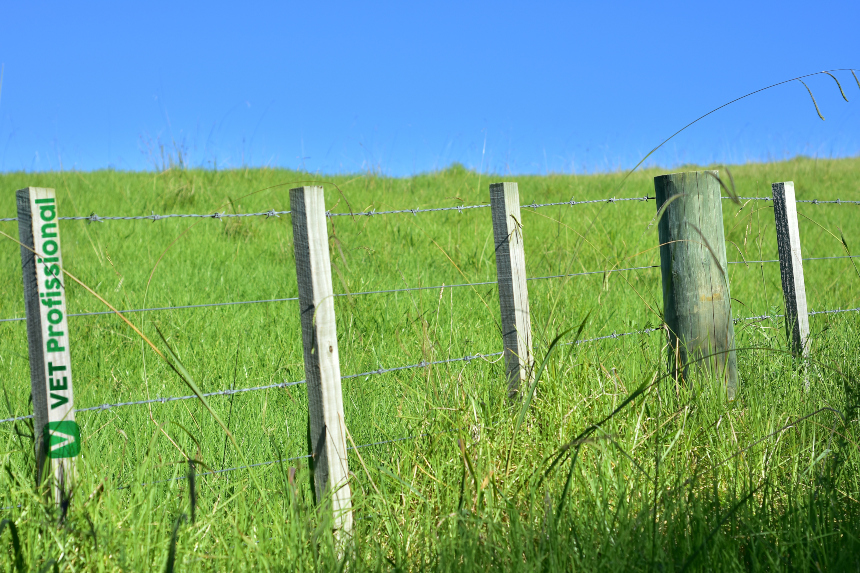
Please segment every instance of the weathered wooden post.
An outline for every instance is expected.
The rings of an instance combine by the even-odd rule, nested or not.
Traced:
[[[523,235],[517,182],[490,184],[490,197],[494,236],[504,353],[508,383],[508,398],[516,398],[521,382],[527,386],[533,375],[534,363],[524,252]]]
[[[309,400],[310,446],[312,456],[316,498],[319,503],[330,497],[336,534],[348,534],[352,531],[351,493],[348,481],[347,450],[335,316],[324,194],[322,187],[302,187],[290,190],[290,197],[304,354],[305,374]]]
[[[785,323],[787,336],[791,350],[795,356],[806,358],[809,353],[809,326],[808,315],[795,195],[793,181],[772,183],[772,189],[778,250],[785,305]]]
[[[727,264],[719,183],[715,172],[702,171],[662,175],[654,179],[658,212],[666,206],[658,225],[659,233],[665,321],[669,329],[670,361],[675,376],[690,380],[693,369],[702,374],[719,376],[724,382],[728,398],[734,399],[738,386],[737,364],[727,271]]]
[[[37,484],[49,479],[54,501],[59,505],[67,501],[76,476],[75,459],[81,448],[80,429],[75,421],[72,376],[65,295],[65,283],[62,271],[57,203],[54,189],[30,188],[17,191],[16,196],[26,313],[34,423],[36,468]]]

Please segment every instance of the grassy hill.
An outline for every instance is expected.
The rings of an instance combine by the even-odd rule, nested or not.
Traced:
[[[235,435],[253,468],[214,473],[196,478],[196,522],[190,523],[188,458],[204,473],[243,465],[222,431],[196,399],[123,406],[77,413],[83,441],[79,484],[65,521],[34,492],[32,446],[26,421],[0,423],[1,518],[15,521],[23,561],[35,570],[52,560],[71,571],[162,568],[173,545],[178,570],[333,569],[485,570],[494,567],[529,570],[835,569],[860,567],[858,460],[858,313],[813,315],[813,363],[802,368],[787,353],[782,318],[740,320],[736,327],[741,390],[736,402],[726,403],[717,387],[679,388],[665,373],[665,337],[659,332],[560,346],[551,354],[520,433],[512,434],[519,410],[506,404],[504,368],[497,356],[344,379],[345,423],[359,448],[350,454],[357,531],[342,560],[334,548],[327,518],[314,510],[307,459],[307,396],[302,384],[212,397],[211,403]],[[496,269],[488,208],[330,218],[332,268],[335,300],[343,375],[500,351],[498,294],[493,283]],[[457,167],[404,179],[368,175],[322,176],[280,170],[0,173],[0,217],[15,217],[14,190],[30,185],[56,188],[61,216],[133,216],[287,211],[291,186],[322,184],[331,212],[401,210],[486,204],[489,182],[517,180],[523,204],[653,196],[654,169],[633,174],[514,176],[481,175]],[[297,296],[291,220],[285,215],[232,218],[186,218],[60,222],[65,267],[119,309],[141,309],[292,298]],[[541,360],[556,335],[584,323],[580,338],[590,339],[661,326],[662,298],[654,199],[522,209],[527,269],[528,283],[537,354]],[[128,318],[155,340],[157,326],[205,393],[304,380],[297,302],[281,301],[129,313]],[[69,318],[77,409],[191,394],[185,384],[115,315],[98,315]],[[777,257],[772,207],[765,201],[722,202],[735,319],[782,313],[779,267]],[[860,159],[826,160],[800,159],[730,167],[740,197],[769,197],[771,182],[794,180],[798,199],[860,200]],[[798,208],[804,257],[842,257],[860,241],[860,205],[800,204]],[[0,321],[1,419],[29,414],[29,369],[24,321]],[[860,275],[850,258],[805,262],[808,302],[813,310],[860,308]],[[0,236],[0,319],[24,317],[19,246]],[[70,314],[105,311],[99,300],[73,285],[67,291]],[[17,552],[7,529],[0,538],[0,559],[12,563]],[[17,238],[16,222],[0,222],[0,231]],[[437,288],[370,294],[364,292],[417,287]]]

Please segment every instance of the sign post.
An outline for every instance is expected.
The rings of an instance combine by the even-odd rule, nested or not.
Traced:
[[[809,358],[809,323],[797,213],[794,185],[793,181],[772,183],[773,205],[774,209],[778,250],[785,305],[785,324],[791,350],[796,357]]]
[[[323,187],[307,186],[290,190],[290,198],[302,333],[306,384],[308,393],[310,444],[317,503],[328,501],[333,512],[335,535],[345,541],[351,534],[353,522],[339,356],[337,339],[327,224]]]
[[[16,195],[26,311],[35,437],[36,478],[39,485],[49,478],[53,498],[57,504],[62,504],[68,497],[75,474],[75,460],[81,449],[80,429],[75,420],[64,279],[62,270],[57,203],[54,189],[30,188],[17,191]]]
[[[490,184],[491,213],[493,225],[505,363],[508,379],[508,399],[515,399],[521,390],[526,392],[534,375],[534,360],[524,252],[523,233],[517,182]]]

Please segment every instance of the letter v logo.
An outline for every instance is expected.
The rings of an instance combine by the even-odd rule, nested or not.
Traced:
[[[44,433],[44,442],[49,457],[53,459],[66,458],[71,458],[77,456],[80,451],[80,429],[76,422],[72,421],[62,421],[58,422],[50,422],[45,426]]]

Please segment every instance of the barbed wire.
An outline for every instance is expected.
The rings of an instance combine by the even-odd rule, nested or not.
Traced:
[[[500,352],[470,355],[462,357],[431,361],[422,361],[414,364],[390,368],[381,368],[361,373],[342,376],[341,379],[351,379],[376,375],[405,370],[458,362],[470,363],[474,360],[500,356],[504,353]],[[197,398],[197,395],[187,395],[99,405],[75,410],[76,413],[81,412],[100,411],[112,409],[118,407],[156,403],[166,403]],[[305,384],[305,380],[245,388],[220,390],[202,394],[203,397],[226,395],[276,388],[281,388]],[[565,343],[565,345],[576,345],[610,339],[615,339],[636,334],[646,334],[662,330],[662,327],[650,327],[644,329],[620,333],[613,332],[612,334],[586,339],[581,339]],[[733,319],[733,323],[783,317],[783,314],[775,314],[737,318]],[[810,316],[814,315],[831,314],[860,311],[859,307],[848,309],[838,309],[807,312]],[[33,415],[6,418],[0,420],[0,424],[31,419]]]
[[[626,336],[637,334],[646,334],[661,330],[661,328],[648,328],[640,330],[627,332],[619,334],[614,331],[612,334],[594,338],[577,340],[565,343],[563,345],[575,345],[594,342],[603,340],[620,338]]]
[[[860,307],[856,308],[816,311],[812,310],[807,312],[808,316],[843,313],[848,312],[855,312],[860,311]],[[733,322],[736,324],[742,321],[750,321],[784,317],[784,314],[775,314],[773,315],[762,315],[750,317],[744,317],[733,319]]]
[[[267,211],[250,213],[229,213],[225,212],[203,213],[169,214],[160,215],[151,211],[151,215],[125,216],[100,216],[94,212],[87,216],[75,216],[59,217],[59,220],[95,222],[116,221],[148,220],[155,221],[176,218],[206,218],[219,220],[231,218],[252,217],[278,217],[290,214],[291,210],[281,211],[271,209]],[[375,210],[355,212],[336,212],[326,211],[326,217],[372,217],[378,215],[407,214],[416,215],[422,213],[453,211],[461,212],[465,210],[487,208],[491,204],[475,204],[432,208],[423,208],[388,210],[380,211]],[[637,201],[642,202],[656,199],[651,196],[638,197],[609,198],[581,201],[577,201],[572,198],[568,201],[541,203],[522,204],[520,209],[534,209],[555,206],[569,206],[602,203],[614,203],[628,201]],[[839,199],[831,200],[811,199],[813,200],[796,200],[797,203],[826,204],[845,204],[860,205],[860,201],[844,200]],[[736,197],[740,200],[772,201],[772,197]],[[0,218],[0,222],[17,222],[17,217],[10,218]],[[723,201],[733,199],[732,197],[722,196]]]
[[[146,220],[155,221],[176,218],[204,218],[220,220],[232,218],[251,217],[277,217],[290,214],[290,210],[283,211],[271,210],[251,213],[229,213],[225,212],[173,214],[157,214],[152,211],[150,215],[127,216],[100,216],[94,212],[87,216],[75,216],[59,217],[59,220],[84,221],[91,223],[110,221],[123,221]],[[422,208],[387,210],[379,211],[375,210],[355,212],[326,212],[326,217],[372,217],[378,215],[407,214],[416,215],[422,213],[453,211],[461,212],[465,210],[487,208],[491,204],[476,204],[431,208]],[[555,206],[569,206],[602,203],[614,203],[628,201],[637,201],[642,202],[656,199],[650,195],[642,197],[606,198],[591,200],[577,201],[572,198],[567,201],[540,203],[522,204],[520,209],[534,209]],[[812,199],[810,200],[796,200],[797,203],[824,204],[845,204],[860,205],[860,201],[835,199],[831,200]],[[772,197],[736,197],[740,200],[772,201]],[[17,222],[17,217],[0,218],[0,222]],[[728,200],[733,198],[724,195],[721,199]]]
[[[423,361],[413,364],[389,368],[381,368],[374,370],[360,373],[341,376],[342,380],[365,377],[410,369],[421,368],[437,365],[459,362],[469,363],[474,360],[500,356],[502,352],[470,355],[462,357],[431,361]],[[76,409],[74,413],[108,410],[119,407],[160,403],[161,404],[198,398],[197,394],[191,395],[153,398],[144,400],[102,404],[97,406]],[[282,388],[305,384],[306,380],[301,380],[267,385],[235,389],[228,389],[204,393],[201,397],[226,396],[247,392],[278,388]],[[30,419],[34,415],[28,415],[9,418],[0,420],[0,424]]]
[[[251,304],[277,302],[294,301],[299,299],[296,296],[289,298],[269,299],[263,300],[241,301],[237,301],[214,303],[208,303],[192,305],[185,305],[136,309],[117,310],[121,314],[154,311],[199,308],[225,306]],[[75,317],[109,315],[115,314],[114,310],[93,312],[68,314],[67,317]],[[18,317],[12,318],[0,319],[0,322],[5,322],[24,321],[27,317]]]
[[[810,200],[795,200],[796,203],[825,204],[851,204],[856,205],[860,204],[860,201],[844,200],[839,199],[833,200],[825,200],[814,199]],[[743,200],[772,201],[772,197],[737,197],[738,200]],[[720,198],[726,200],[733,199],[730,197],[724,196]]]
[[[239,305],[297,301],[298,297],[289,297],[287,298],[266,299],[243,301],[235,301],[189,305],[184,305],[118,310],[120,314],[143,312],[201,308]],[[495,285],[498,281],[485,281],[472,283],[462,283],[447,285],[438,285],[423,287],[413,287],[367,291],[363,291],[352,293],[335,293],[334,297],[345,297],[430,290],[438,290],[446,288],[456,288]],[[544,276],[526,278],[530,281],[602,274],[659,268],[660,264],[647,266],[633,267]],[[78,317],[108,315],[116,314],[112,311],[100,311],[96,312],[76,313],[66,315],[70,317]],[[817,257],[804,257],[802,261],[821,260],[846,259],[860,258],[860,256],[847,256]],[[734,261],[728,261],[728,264],[742,264],[779,263],[778,259],[772,260]],[[0,318],[0,323],[25,321],[27,317]]]
[[[853,312],[860,311],[860,307],[857,308],[847,309],[823,310],[825,311],[811,311],[808,313],[809,315],[830,314],[835,314],[849,312]]]
[[[650,328],[622,333],[614,333],[594,338],[578,340],[566,343],[564,345],[570,345],[594,342],[609,339],[615,339],[636,334],[646,334],[662,330],[662,327]],[[764,319],[784,317],[783,313],[773,315],[764,315],[749,317],[742,317],[733,319],[734,324],[744,321],[760,320]],[[816,311],[809,311],[807,315],[835,314],[840,313],[860,311],[860,307],[857,308]]]
[[[569,206],[586,204],[605,203],[613,203],[627,201],[646,201],[655,199],[655,197],[643,196],[645,197],[617,198],[614,197],[610,198],[581,201],[576,201],[572,198],[568,201],[544,203],[521,204],[521,209],[525,209],[527,208],[534,209],[553,206]]]
[[[860,258],[860,255],[855,256],[847,255],[842,256],[820,257],[807,257],[802,259],[803,261],[826,260],[843,259],[847,259]],[[774,259],[772,260],[732,261],[728,261],[728,264],[743,264],[750,265],[748,264],[769,263],[776,263],[780,262],[779,259]]]
[[[183,309],[200,308],[236,305],[267,303],[291,301],[297,301],[298,297],[266,299],[247,301],[240,301],[186,305],[120,310],[119,313],[129,313]],[[389,289],[357,292],[353,293],[335,293],[334,297],[346,297],[379,294],[409,292],[427,290],[439,290],[445,288],[456,288],[495,285],[498,281],[484,281],[472,283],[462,283],[447,285],[438,285],[423,287],[409,287],[397,289]],[[537,277],[530,277],[526,280],[540,280],[553,278],[579,276],[652,268],[653,266],[636,267],[585,272],[565,275],[556,275]],[[113,310],[93,312],[67,314],[68,317],[96,316],[114,314]],[[0,323],[9,322],[24,321],[27,317],[16,317],[0,319]]]
[[[356,217],[366,216],[371,217],[378,215],[403,214],[409,214],[416,215],[420,213],[451,211],[456,210],[460,212],[464,210],[486,208],[490,206],[489,204],[477,204],[475,205],[466,205],[435,208],[402,209],[398,210],[378,211],[374,209],[370,211],[354,212],[341,212],[335,213],[330,211],[326,211],[326,216],[330,218],[343,216]]]
[[[220,220],[226,218],[249,217],[265,216],[267,219],[272,216],[277,217],[284,214],[290,214],[290,211],[277,211],[273,209],[265,212],[247,213],[235,213],[217,212],[205,214],[168,214],[162,215],[156,214],[152,210],[151,215],[129,216],[100,216],[93,212],[90,216],[73,216],[59,217],[59,220],[68,220],[73,221],[77,220],[84,221],[91,223],[118,220],[150,220],[155,221],[173,218],[210,218]],[[1,218],[0,222],[10,222],[17,221],[17,218]]]
[[[134,220],[148,220],[155,221],[173,218],[207,218],[220,220],[228,218],[245,217],[259,217],[263,216],[267,218],[290,214],[292,211],[279,211],[273,209],[264,212],[246,213],[236,213],[218,212],[202,214],[169,214],[163,215],[155,214],[153,210],[150,215],[128,216],[100,216],[93,212],[90,216],[59,217],[59,220],[84,221],[90,223],[121,220],[125,221]],[[461,212],[465,210],[487,208],[491,204],[476,204],[431,208],[421,208],[378,211],[374,209],[369,211],[351,212],[336,212],[326,211],[326,217],[372,217],[378,215],[407,214],[417,215],[423,213],[450,211],[456,211]],[[522,205],[521,208],[537,208],[561,205],[578,205],[596,203],[612,203],[626,201],[646,201],[654,197],[628,198],[616,198],[612,198],[582,201],[572,200],[561,202]],[[16,218],[0,218],[0,222],[17,222]]]

